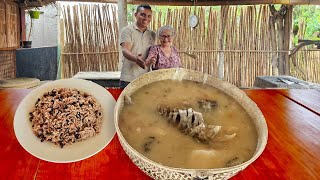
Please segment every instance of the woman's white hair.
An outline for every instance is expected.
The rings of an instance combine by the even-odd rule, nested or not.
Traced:
[[[166,26],[163,26],[159,28],[157,33],[158,37],[162,34],[163,31],[169,30],[171,33],[171,35],[175,35],[173,34],[175,33],[173,27],[169,25],[164,25]]]

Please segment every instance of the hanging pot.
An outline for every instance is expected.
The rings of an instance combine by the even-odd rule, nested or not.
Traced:
[[[30,10],[29,13],[31,18],[34,19],[39,19],[40,13],[40,11],[36,11]]]
[[[32,46],[32,41],[22,41],[22,48],[31,48]]]

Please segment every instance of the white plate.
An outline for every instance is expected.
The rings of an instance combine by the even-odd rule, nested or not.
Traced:
[[[82,160],[94,155],[107,146],[115,134],[114,120],[114,111],[115,101],[112,95],[104,88],[90,81],[78,79],[62,79],[47,83],[31,91],[22,101],[16,111],[14,119],[14,131],[17,138],[22,147],[31,154],[43,160],[62,163],[73,162]],[[39,98],[46,92],[48,92],[55,88],[76,88],[82,92],[86,92],[95,97],[102,107],[103,115],[103,120],[101,132],[97,135],[93,137],[83,141],[64,146],[63,148],[50,142],[41,142],[40,139],[33,134],[31,124],[29,120],[29,113],[33,108],[38,98]]]

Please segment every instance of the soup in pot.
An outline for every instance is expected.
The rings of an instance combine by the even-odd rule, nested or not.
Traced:
[[[119,127],[124,137],[131,146],[146,157],[156,162],[170,167],[200,169],[205,168],[220,168],[232,166],[243,163],[252,157],[256,149],[258,136],[254,125],[246,111],[241,106],[238,102],[223,92],[209,85],[192,81],[184,80],[180,81],[176,80],[162,80],[143,86],[128,97],[124,97],[126,102],[120,112],[119,117]]]

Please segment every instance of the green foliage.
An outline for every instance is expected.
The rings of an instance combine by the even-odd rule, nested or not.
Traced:
[[[136,5],[128,4],[127,7],[127,19],[128,23],[130,23],[134,22],[135,18],[134,19],[134,14],[137,6]]]
[[[305,22],[306,26],[304,37],[306,39],[315,38],[315,34],[320,31],[320,6],[310,5],[296,5],[298,6],[294,6],[293,13],[293,24],[298,24],[302,22],[303,21]]]
[[[304,38],[307,39],[312,39],[316,38],[316,34],[320,32],[320,6],[312,5],[298,5],[293,7],[293,28],[297,29],[297,27],[300,23],[304,21],[306,26],[305,27],[305,31]],[[166,16],[168,9],[173,10],[179,8],[184,8],[181,6],[151,6],[153,11],[156,12],[161,12],[162,14],[162,22]],[[127,18],[129,23],[134,22],[135,20],[134,14],[136,10],[137,5],[128,4],[127,7]],[[207,9],[206,14],[206,18],[208,18],[209,10],[209,8],[212,8],[212,10],[219,10],[221,6],[206,6],[205,8]],[[282,5],[275,5],[275,8],[278,10],[281,6]],[[240,11],[238,11],[236,15],[240,16]],[[297,41],[296,36],[294,41]],[[259,5],[255,7],[259,8]],[[239,8],[241,7],[240,5]]]
[[[182,6],[151,6],[153,12],[162,12],[163,15],[162,18],[166,17],[166,16],[168,9],[172,10],[175,9],[182,8]],[[128,4],[127,7],[127,15],[128,23],[134,22],[135,20],[134,14],[138,5],[136,5]]]
[[[153,12],[161,12],[162,14],[162,21],[163,23],[164,19],[166,16],[169,9],[171,10],[180,9],[184,7],[182,6],[159,6],[153,5],[155,6],[151,6]],[[134,22],[135,18],[134,16],[135,10],[136,12],[137,5],[128,4],[127,7],[127,15],[128,23]],[[206,13],[205,15],[207,20],[209,13],[209,9],[211,8],[213,10],[220,10],[220,6],[204,6],[205,9],[206,7]],[[192,13],[194,9],[193,8],[195,7],[192,7]],[[198,5],[197,8],[200,8]]]

